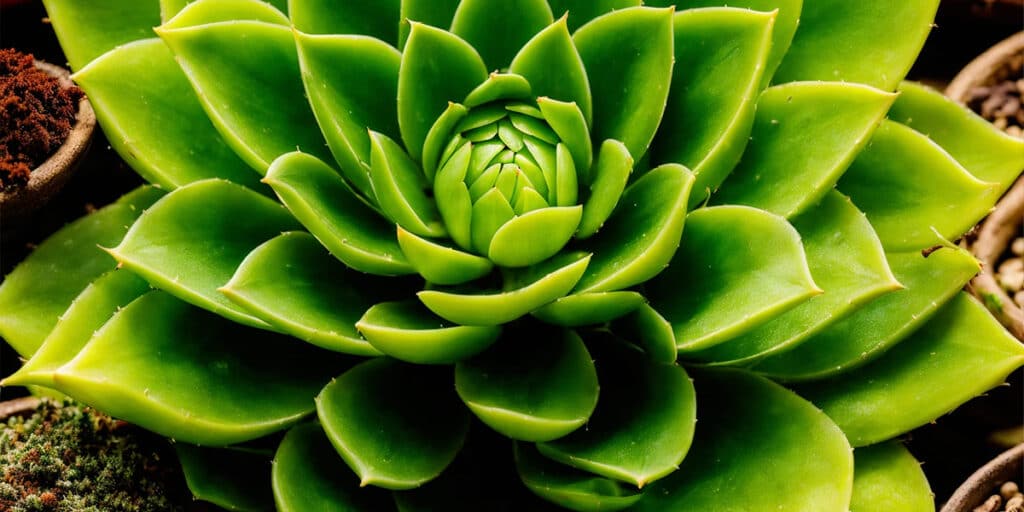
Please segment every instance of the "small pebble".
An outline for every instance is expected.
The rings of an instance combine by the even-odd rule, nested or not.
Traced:
[[[1024,255],[1024,237],[1018,237],[1012,242],[1011,247],[1011,251],[1014,255],[1019,256]]]
[[[1003,288],[1010,292],[1015,292],[1024,289],[1024,259],[1018,258],[1013,258],[1003,261],[999,266],[997,272],[997,279]]]
[[[1024,291],[1019,291],[1015,293],[1013,298],[1015,303],[1016,303],[1019,307],[1024,308]]]
[[[1015,482],[1009,481],[1003,484],[1000,488],[1000,494],[1003,499],[1009,500],[1019,493],[1019,487]]]
[[[981,505],[975,508],[973,512],[998,512],[1000,507],[1002,504],[1002,498],[998,495],[992,495]]]
[[[1005,512],[1020,512],[1024,511],[1024,495],[1019,494],[1010,499],[1006,503],[1005,508]]]

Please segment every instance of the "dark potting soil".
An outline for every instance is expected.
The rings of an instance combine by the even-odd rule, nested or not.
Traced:
[[[23,185],[28,182],[31,171],[41,164],[61,146],[74,124],[79,102],[84,93],[77,87],[64,88],[57,79],[36,68],[33,63],[33,56],[10,49],[0,49],[0,191]]]

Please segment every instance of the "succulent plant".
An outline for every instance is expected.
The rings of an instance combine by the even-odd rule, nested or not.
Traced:
[[[749,0],[601,0],[396,0],[365,2],[219,0],[101,1],[46,0],[49,17],[113,147],[151,184],[62,230],[42,246],[0,286],[0,334],[29,361],[3,383],[49,387],[178,441],[190,484],[197,496],[237,510],[258,510],[272,499],[279,510],[689,510],[921,510],[931,507],[927,481],[899,443],[882,443],[936,418],[998,383],[1024,362],[1024,349],[960,288],[979,270],[975,259],[952,243],[988,211],[1024,168],[1024,147],[933,91],[902,80],[924,42],[939,1]]]

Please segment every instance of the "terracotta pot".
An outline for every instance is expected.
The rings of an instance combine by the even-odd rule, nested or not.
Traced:
[[[1014,480],[1019,481],[1024,470],[1024,444],[1021,444],[1003,453],[979,469],[961,485],[947,503],[942,507],[941,512],[970,512],[980,505],[992,494],[998,494],[998,487],[1004,482]]]
[[[4,192],[0,192],[0,221],[6,226],[17,223],[48,202],[64,186],[86,154],[91,143],[96,124],[95,114],[87,98],[83,97],[80,101],[75,123],[64,142],[57,151],[31,173],[29,181],[25,186]],[[67,69],[40,61],[35,61],[35,66],[48,74],[57,78],[65,88],[74,86]]]

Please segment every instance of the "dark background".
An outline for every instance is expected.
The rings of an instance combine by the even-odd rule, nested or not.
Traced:
[[[976,469],[1005,448],[991,439],[994,432],[1020,425],[1024,417],[1021,391],[1024,387],[1024,372],[1018,370],[1008,379],[1010,383],[972,401],[933,424],[917,429],[907,436],[909,449],[921,460],[940,504]],[[0,273],[6,275],[26,256],[33,246],[68,222],[110,202],[143,182],[110,148],[102,133],[98,129],[90,153],[76,174],[51,205],[19,225],[4,224],[0,218]],[[1024,27],[1024,7],[1011,4],[1016,0],[944,0],[934,28],[918,61],[908,77],[941,88],[968,62],[987,48]],[[52,29],[44,20],[46,14],[39,1],[28,1],[16,6],[0,7],[0,47],[12,47],[53,63],[66,64]],[[0,375],[9,375],[20,364],[17,355],[0,342]],[[23,389],[0,389],[0,397],[7,399],[23,394]]]

